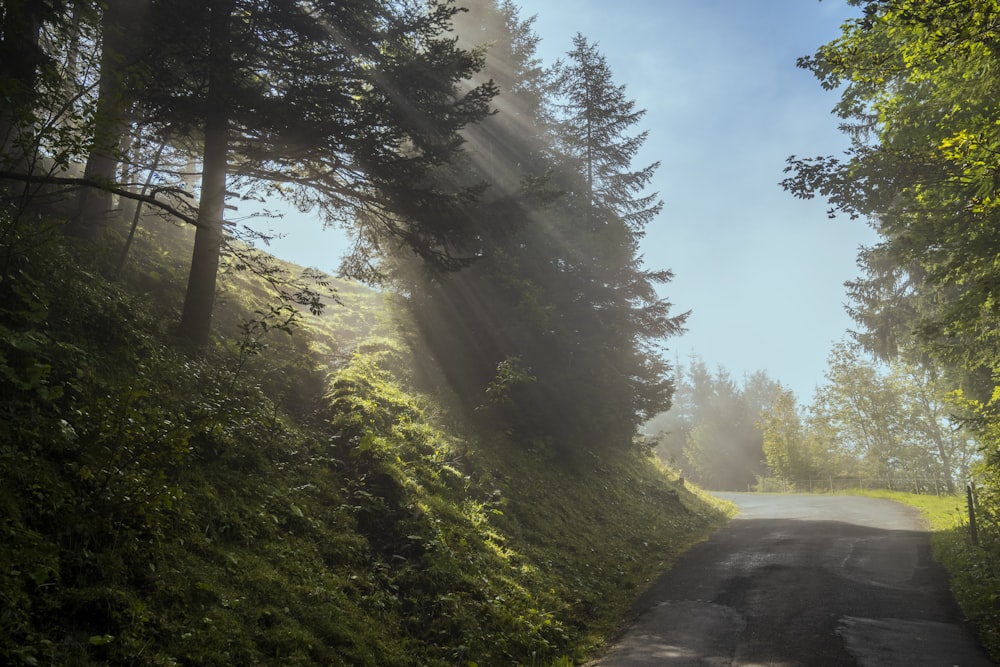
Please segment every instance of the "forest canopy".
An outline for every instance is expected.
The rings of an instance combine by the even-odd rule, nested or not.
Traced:
[[[567,445],[630,441],[643,420],[668,407],[673,387],[662,343],[681,331],[686,316],[672,314],[658,287],[672,278],[669,270],[645,268],[638,253],[639,240],[663,206],[647,188],[658,163],[638,167],[631,164],[647,135],[639,126],[644,113],[617,82],[598,46],[579,34],[565,60],[545,67],[534,54],[538,38],[512,2],[477,2],[466,8],[449,1],[262,3],[251,0],[82,2],[8,2],[2,17],[4,89],[12,92],[0,118],[4,178],[20,225],[29,225],[30,212],[46,205],[65,216],[65,232],[80,243],[107,253],[126,236],[121,265],[144,209],[196,229],[177,334],[195,347],[209,343],[220,261],[234,251],[233,239],[261,238],[260,231],[238,228],[227,211],[280,199],[348,231],[355,244],[343,265],[344,275],[372,282],[398,295],[398,305],[416,321],[414,344],[441,366],[467,414],[496,422],[521,435]],[[322,307],[322,301],[309,289],[284,290],[299,306]]]

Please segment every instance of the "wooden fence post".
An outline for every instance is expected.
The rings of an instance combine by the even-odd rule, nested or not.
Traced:
[[[972,543],[975,545],[979,545],[978,530],[976,521],[975,502],[975,497],[973,484],[969,482],[966,487],[967,495],[967,504],[969,517],[970,535]]]

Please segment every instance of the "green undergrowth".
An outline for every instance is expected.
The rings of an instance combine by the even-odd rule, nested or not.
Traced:
[[[218,329],[226,334],[205,351],[188,351],[171,336],[178,310],[177,264],[148,248],[126,283],[111,282],[62,244],[57,234],[21,244],[23,229],[7,229],[0,274],[0,663],[15,665],[547,665],[579,662],[611,632],[633,599],[681,551],[727,520],[726,509],[689,489],[647,453],[632,446],[566,454],[473,432],[455,423],[414,380],[409,350],[376,324],[381,298],[343,283],[322,318],[283,325],[261,290],[250,296],[239,280],[226,277]]]
[[[979,544],[974,544],[971,538],[966,496],[962,495],[950,496],[937,496],[873,490],[858,493],[867,496],[892,500],[918,508],[932,531],[932,544],[934,556],[950,573],[952,590],[965,616],[976,628],[983,644],[994,660],[1000,661],[1000,536],[995,525],[981,524],[978,532]]]

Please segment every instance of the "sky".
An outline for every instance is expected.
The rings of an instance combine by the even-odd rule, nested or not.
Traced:
[[[824,200],[798,201],[780,188],[786,157],[840,154],[848,145],[832,112],[838,94],[824,90],[810,73],[795,66],[796,59],[839,36],[841,24],[858,11],[838,0],[520,0],[522,18],[536,17],[534,27],[541,40],[537,54],[547,66],[565,55],[576,32],[596,43],[628,96],[647,112],[637,129],[650,132],[634,167],[662,162],[651,187],[664,201],[663,212],[648,227],[641,249],[648,269],[671,269],[676,276],[660,293],[674,304],[673,314],[691,311],[686,333],[667,342],[670,359],[686,365],[693,354],[714,369],[722,367],[738,381],[759,369],[794,391],[800,402],[809,403],[816,386],[823,383],[828,352],[854,325],[845,311],[844,282],[858,276],[855,260],[859,246],[872,244],[876,237],[862,220],[828,219]],[[333,230],[317,236],[316,221],[288,219],[279,224],[286,237],[271,244],[270,250],[280,257],[335,273],[344,244]]]

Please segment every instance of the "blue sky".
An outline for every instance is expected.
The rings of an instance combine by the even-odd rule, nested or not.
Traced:
[[[673,269],[676,279],[662,290],[679,312],[691,310],[687,334],[667,343],[683,364],[695,353],[712,367],[722,365],[737,378],[760,369],[794,390],[800,401],[810,402],[815,386],[822,382],[830,345],[853,326],[844,309],[844,282],[857,276],[855,261],[858,247],[876,238],[863,221],[828,220],[824,201],[798,201],[778,186],[788,155],[812,156],[841,153],[847,144],[831,111],[838,94],[824,91],[810,73],[795,67],[795,60],[838,36],[842,22],[858,13],[841,0],[522,0],[522,17],[536,16],[535,29],[542,38],[539,53],[547,63],[565,54],[576,31],[598,43],[617,79],[647,113],[642,125],[650,134],[637,166],[662,161],[654,186],[666,204],[658,220],[650,225],[642,248],[648,267]]]
[[[847,146],[830,111],[838,96],[824,90],[808,72],[795,68],[795,60],[838,36],[841,23],[858,11],[838,0],[521,0],[522,17],[536,16],[535,30],[541,36],[539,55],[547,65],[566,54],[577,31],[600,46],[617,80],[647,113],[640,129],[649,130],[649,139],[635,166],[663,162],[652,187],[666,203],[663,212],[648,228],[642,249],[649,268],[674,270],[676,277],[662,292],[674,305],[674,312],[692,311],[687,334],[669,341],[670,355],[685,363],[695,353],[712,367],[721,365],[738,378],[760,369],[794,390],[800,401],[808,402],[825,369],[832,342],[841,338],[852,324],[844,310],[844,281],[856,277],[855,259],[859,245],[872,243],[874,236],[862,221],[827,220],[825,202],[796,200],[779,187],[786,157],[837,154]],[[287,220],[276,226],[288,236],[270,247],[277,255],[333,273],[343,245],[333,230],[316,239],[316,222]]]

